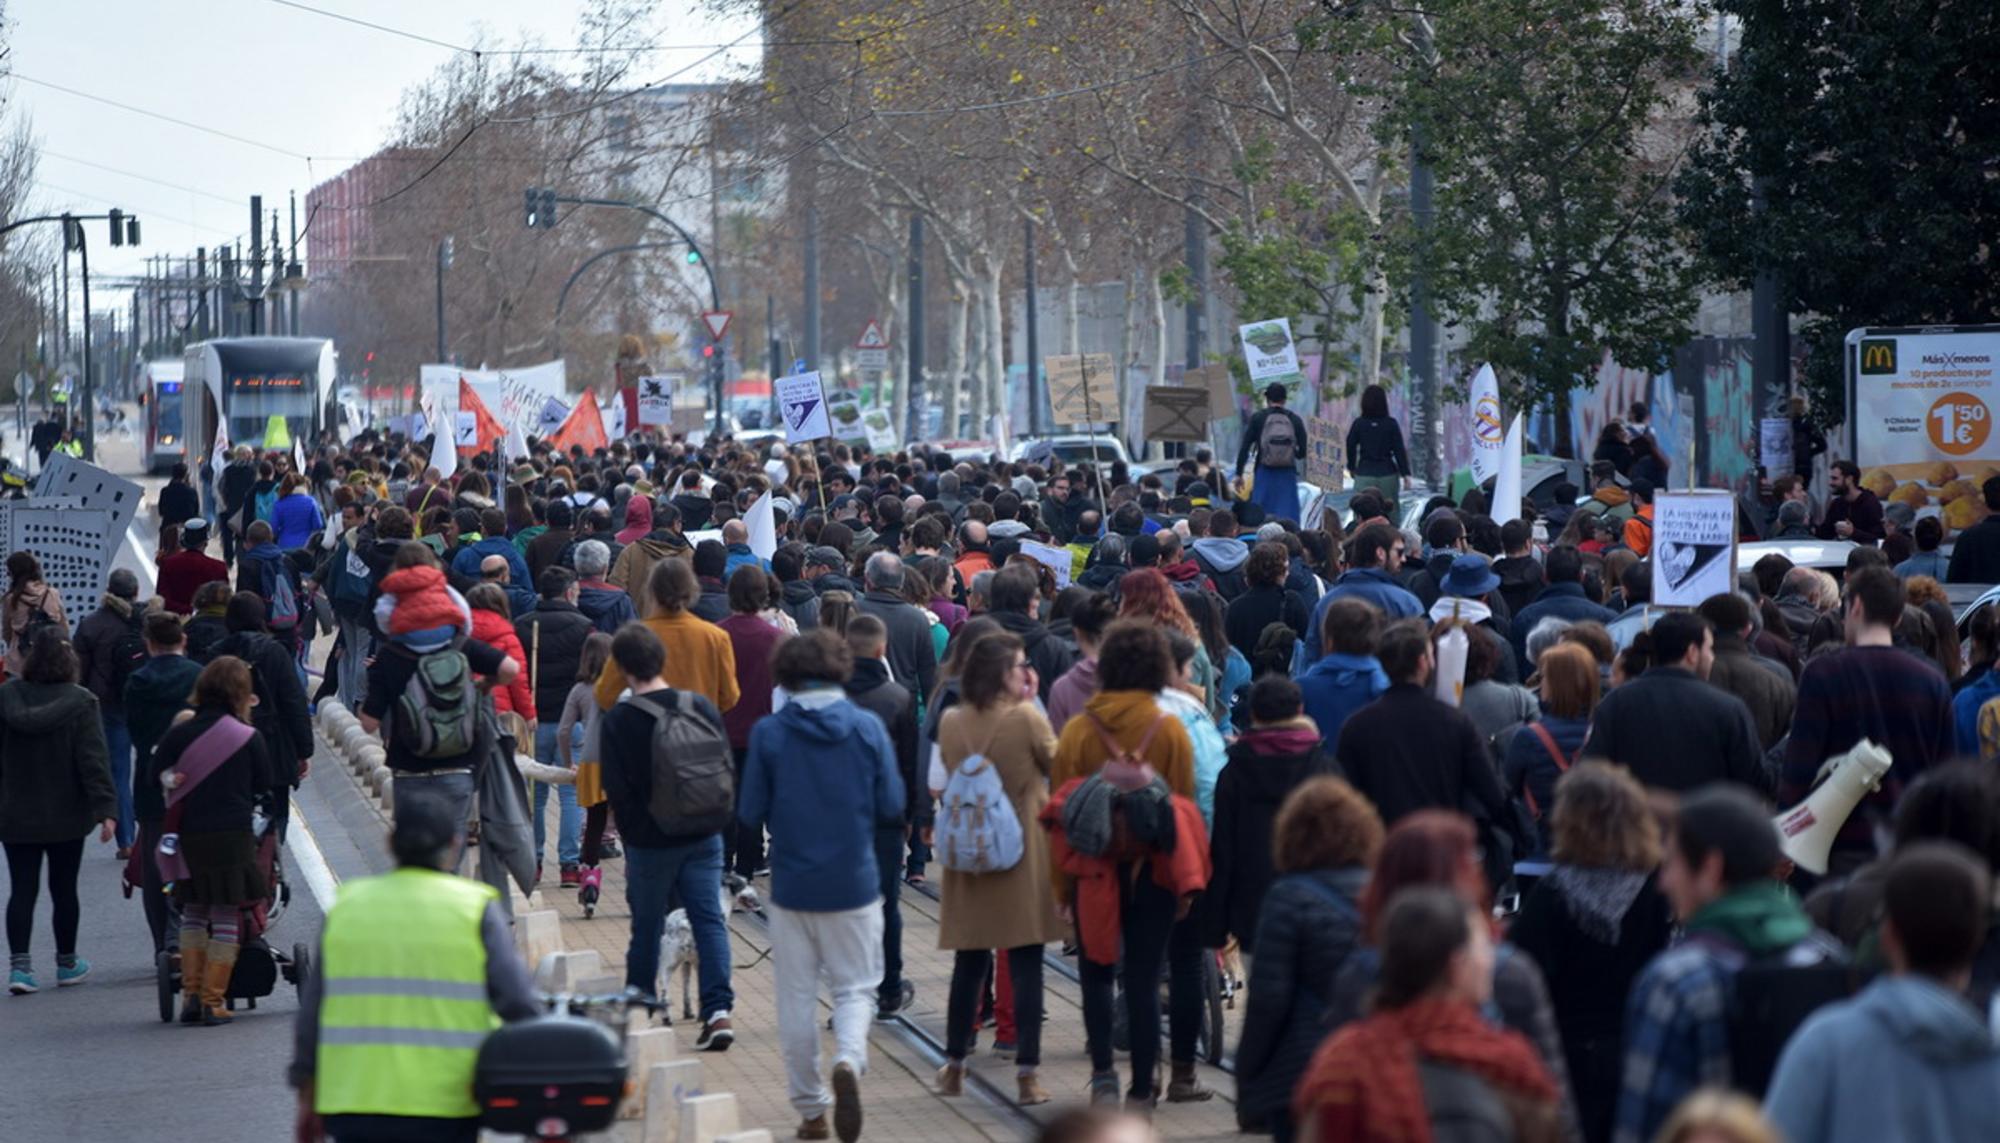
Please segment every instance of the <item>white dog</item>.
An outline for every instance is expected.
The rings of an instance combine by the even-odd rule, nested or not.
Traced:
[[[692,1000],[692,983],[698,968],[699,956],[691,923],[684,908],[675,908],[666,917],[661,945],[659,995],[668,1005],[662,1010],[665,1022],[671,1026],[671,990],[676,974],[679,979],[683,1018],[692,1020],[697,1015]],[[733,909],[762,914],[761,900],[755,888],[740,876],[725,875],[719,905],[725,919]]]

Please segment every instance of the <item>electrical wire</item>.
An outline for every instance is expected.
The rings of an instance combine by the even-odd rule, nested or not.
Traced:
[[[233,206],[240,205],[240,200],[131,171],[118,168],[54,151],[43,147],[39,152],[43,157],[52,158],[123,176],[227,203]]]
[[[292,0],[269,0],[271,3],[410,40],[444,48],[454,52],[479,55],[477,50],[424,35],[373,22],[365,19],[312,6]]]
[[[309,161],[311,156],[259,140],[249,138],[157,112],[30,76],[14,70],[11,77],[22,82],[110,106],[133,113],[292,158]]]

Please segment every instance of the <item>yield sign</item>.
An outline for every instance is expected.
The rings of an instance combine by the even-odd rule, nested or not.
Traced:
[[[718,341],[722,340],[732,320],[733,312],[729,311],[710,311],[704,313],[702,317],[710,332],[713,340]]]
[[[870,319],[856,345],[856,349],[886,349],[889,344],[880,322],[876,319]]]

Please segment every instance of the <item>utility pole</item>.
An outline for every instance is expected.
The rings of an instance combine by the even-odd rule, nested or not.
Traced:
[[[809,372],[819,368],[818,355],[821,343],[820,318],[819,246],[818,241],[819,216],[816,205],[807,205],[803,275],[804,334],[800,352]]]
[[[445,308],[444,276],[453,259],[453,237],[446,234],[437,245],[436,268],[436,302],[437,362],[448,365]]]
[[[1040,436],[1045,432],[1044,423],[1038,328],[1038,297],[1036,273],[1036,227],[1033,218],[1024,221],[1025,308],[1026,368],[1028,377],[1029,429],[1031,435]]]
[[[211,338],[208,276],[208,260],[206,248],[198,248],[195,260],[196,297],[195,306],[195,320],[198,340],[205,341]]]
[[[81,308],[83,319],[82,356],[83,387],[82,399],[84,432],[83,437],[84,460],[96,462],[95,442],[96,396],[95,379],[92,367],[92,341],[90,314],[88,256],[86,229],[79,223],[65,218],[65,229],[73,227],[80,263]]]
[[[926,430],[924,287],[924,225],[922,213],[912,210],[909,223],[908,278],[908,350],[906,391],[908,403],[906,442],[922,440]]]
[[[1436,440],[1440,365],[1438,349],[1438,326],[1431,304],[1427,246],[1434,222],[1434,176],[1427,154],[1427,140],[1421,126],[1412,130],[1409,204],[1418,239],[1419,255],[1413,267],[1411,297],[1410,358],[1416,399],[1410,446],[1421,459],[1424,480],[1435,488],[1439,483],[1440,442]],[[1429,19],[1420,13],[1412,21],[1412,41],[1426,66],[1437,66],[1435,43]]]
[[[768,424],[774,427],[778,424],[779,410],[776,382],[783,373],[782,346],[775,326],[775,300],[772,294],[766,293],[766,328],[768,347],[769,375],[772,382]]]
[[[298,229],[296,191],[290,193],[289,218],[290,248],[285,277],[291,288],[287,289],[289,309],[288,328],[293,337],[299,336],[299,280],[302,276],[297,254],[298,244]]]
[[[248,300],[249,335],[256,336],[265,332],[262,326],[262,301],[264,281],[263,213],[261,195],[252,195],[251,200],[251,235],[250,239],[251,285]]]

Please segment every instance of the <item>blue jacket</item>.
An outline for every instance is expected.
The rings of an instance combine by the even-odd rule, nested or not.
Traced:
[[[1894,568],[1895,574],[1906,580],[1914,576],[1930,576],[1942,582],[1946,580],[1948,573],[1948,559],[1942,552],[1933,551],[1929,552],[1917,552]]]
[[[487,555],[502,555],[508,560],[510,582],[505,587],[513,617],[517,618],[535,609],[537,599],[531,574],[521,554],[511,541],[500,535],[482,538],[461,548],[450,569],[454,575],[476,581],[481,579],[480,565]]]
[[[1302,633],[1307,663],[1315,662],[1322,653],[1323,641],[1319,636],[1327,609],[1334,600],[1342,598],[1358,598],[1380,609],[1388,622],[1425,615],[1425,609],[1419,598],[1379,567],[1349,569],[1321,596],[1313,608],[1307,632]]]
[[[812,912],[840,912],[874,904],[882,898],[875,855],[875,830],[903,822],[905,795],[892,743],[881,719],[834,690],[831,701],[810,690],[758,722],[752,730],[739,793],[738,817],[746,827],[770,829],[771,900],[781,908]]]
[[[301,490],[279,498],[273,508],[271,522],[278,548],[288,551],[306,547],[311,538],[311,534],[324,528],[324,516],[316,500]]]
[[[727,547],[727,556],[722,579],[726,584],[738,568],[747,564],[757,566],[768,573],[770,569],[769,562],[758,557],[747,544],[732,544]]]
[[[1881,1140],[1967,1140],[1991,1137],[2000,1118],[2000,1044],[1980,1012],[1961,996],[1926,978],[1911,975],[1879,978],[1851,1000],[1827,1006],[1809,1018],[1790,1039],[1779,1058],[1764,1109],[1785,1138],[1818,1143],[1874,1143]]]
[[[1300,675],[1297,681],[1303,695],[1303,709],[1319,729],[1324,748],[1331,753],[1336,748],[1341,727],[1351,714],[1372,702],[1389,688],[1390,682],[1375,657],[1332,653],[1323,656]]]
[[[1525,678],[1533,671],[1526,654],[1526,638],[1539,621],[1551,616],[1574,622],[1592,620],[1609,625],[1619,615],[1606,607],[1592,602],[1585,594],[1582,585],[1576,582],[1551,583],[1541,590],[1534,600],[1515,615],[1511,639],[1521,677]]]
[[[629,593],[619,590],[587,586],[582,586],[579,591],[578,610],[591,619],[597,630],[615,635],[621,626],[638,618],[635,606]]]
[[[2000,670],[1990,669],[1966,684],[1952,699],[1955,747],[1957,753],[1970,757],[1984,757],[1978,728],[1980,708],[1989,700],[2000,697]]]

